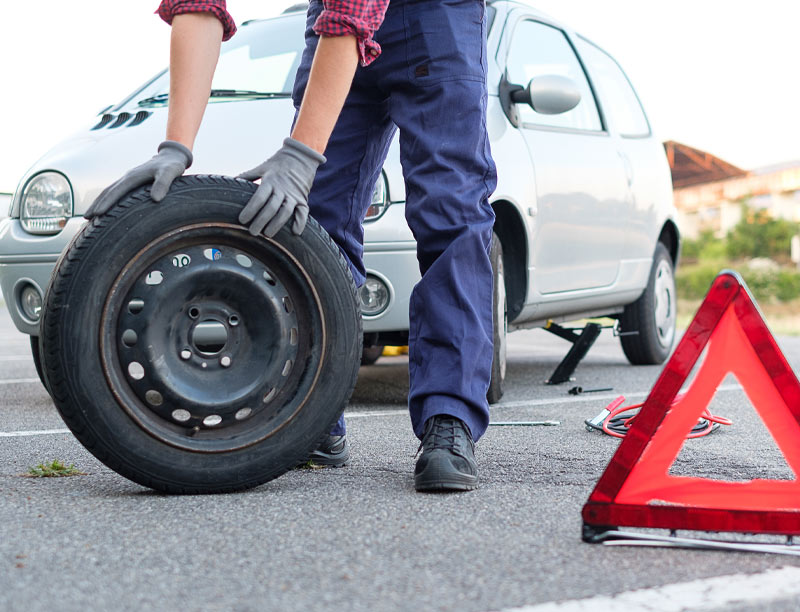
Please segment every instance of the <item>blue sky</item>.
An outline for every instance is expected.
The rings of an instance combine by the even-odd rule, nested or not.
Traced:
[[[669,2],[643,2],[639,0],[530,0],[532,4],[594,40],[618,59],[635,85],[658,135],[705,149],[747,169],[800,158],[800,81],[797,77],[800,44],[796,31],[800,18],[800,1],[762,0],[757,4],[740,0],[673,0]],[[158,2],[91,0],[68,2],[61,0],[38,0],[34,2],[15,2],[4,8],[5,33],[0,38],[0,192],[12,192],[24,171],[52,145],[88,123],[100,109],[118,100],[167,63],[169,28],[152,14]],[[277,14],[293,0],[229,0],[228,5],[237,22]]]

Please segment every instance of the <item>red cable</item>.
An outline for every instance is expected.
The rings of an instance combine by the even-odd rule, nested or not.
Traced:
[[[601,425],[604,432],[612,437],[622,438],[626,435],[614,430],[609,427],[609,423],[623,413],[641,408],[643,403],[636,404],[628,406],[621,406],[625,400],[625,396],[620,396],[614,400],[605,408],[609,413],[603,420]],[[707,435],[713,431],[713,423],[717,423],[721,425],[731,425],[732,421],[724,417],[711,414],[706,407],[700,417],[708,422],[708,427],[701,431],[695,432],[690,432],[687,438],[689,439],[701,437]],[[629,429],[637,414],[634,414],[624,420],[622,424],[626,429]],[[673,401],[673,406],[683,398],[685,394],[679,394]]]

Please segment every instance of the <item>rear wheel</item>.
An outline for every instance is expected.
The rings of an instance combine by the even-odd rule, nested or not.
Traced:
[[[300,237],[283,228],[274,239],[251,236],[238,222],[238,214],[254,192],[254,184],[239,180],[197,176],[178,179],[160,205],[149,199],[149,189],[139,189],[84,227],[61,257],[46,296],[42,326],[43,370],[57,407],[68,426],[89,451],[109,467],[142,485],[172,493],[224,492],[248,488],[277,477],[307,457],[338,418],[354,386],[360,359],[362,332],[355,287],[345,261],[326,233],[311,219]]]
[[[365,346],[362,351],[361,361],[361,365],[374,365],[382,355],[384,349],[384,345],[376,345],[374,346]]]
[[[620,330],[629,334],[620,337],[623,350],[630,363],[636,365],[651,365],[663,363],[669,355],[675,339],[677,301],[674,274],[674,266],[670,255],[665,245],[659,242],[656,248],[647,288],[639,299],[626,307],[620,319]]]
[[[506,374],[507,332],[508,325],[507,316],[507,304],[504,275],[502,245],[497,235],[493,234],[490,256],[493,272],[493,359],[490,384],[487,394],[488,403],[496,403],[502,398],[504,391],[504,383]]]

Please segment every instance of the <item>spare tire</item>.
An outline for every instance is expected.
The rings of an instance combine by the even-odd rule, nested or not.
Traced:
[[[42,364],[54,402],[68,427],[88,450],[108,467],[139,484],[168,493],[230,492],[255,486],[277,477],[305,459],[339,417],[354,386],[360,361],[362,332],[355,285],[344,258],[329,236],[312,218],[300,237],[283,228],[274,239],[251,235],[238,222],[238,215],[257,187],[248,181],[214,176],[189,176],[177,180],[161,204],[151,201],[148,187],[130,193],[106,214],[88,223],[61,256],[46,295],[41,331]]]

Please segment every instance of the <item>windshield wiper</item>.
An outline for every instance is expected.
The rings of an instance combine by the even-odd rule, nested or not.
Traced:
[[[168,93],[163,93],[157,95],[142,99],[137,102],[137,105],[142,106],[147,106],[153,104],[157,104],[167,102],[169,95]]]
[[[287,98],[291,97],[291,93],[285,92],[265,92],[248,90],[228,89],[212,89],[209,97],[222,97],[245,98],[261,99],[282,98]]]
[[[249,90],[227,89],[212,89],[210,93],[210,98],[233,98],[266,99],[290,98],[292,93],[284,92],[264,92]],[[143,106],[166,103],[169,97],[169,93],[161,93],[138,101],[136,105]]]

